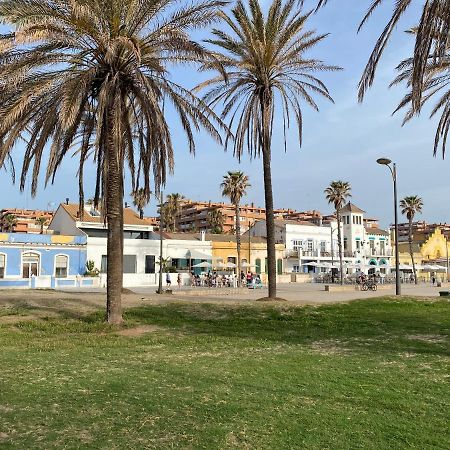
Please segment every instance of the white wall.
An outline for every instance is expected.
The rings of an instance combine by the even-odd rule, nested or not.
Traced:
[[[84,233],[79,229],[77,227],[75,222],[72,218],[64,209],[61,205],[60,205],[54,215],[48,229],[57,232],[62,235],[73,236],[84,236]]]
[[[156,285],[158,281],[159,264],[156,264],[156,274],[145,274],[145,255],[155,255],[155,262],[159,261],[160,244],[160,240],[124,239],[124,255],[136,255],[136,273],[128,274],[124,274],[123,278],[124,286],[129,287]],[[188,250],[199,252],[212,258],[212,252],[211,241],[169,240],[163,240],[163,257],[180,258],[185,258]],[[87,237],[87,260],[91,260],[95,262],[95,267],[100,270],[101,266],[102,255],[107,255],[107,238],[101,238]],[[172,286],[176,285],[177,274],[170,274],[172,281]],[[106,276],[102,273],[102,286],[106,286]],[[183,285],[189,278],[189,274],[183,274]],[[163,283],[165,287],[166,273],[163,276]]]

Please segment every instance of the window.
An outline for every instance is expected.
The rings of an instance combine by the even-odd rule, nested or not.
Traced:
[[[55,277],[58,278],[66,278],[68,274],[68,257],[64,255],[57,255],[55,258]]]
[[[100,272],[102,273],[106,273],[107,271],[107,255],[102,255],[101,262],[101,267]]]
[[[155,256],[153,255],[146,255],[145,258],[145,273],[148,274],[154,274],[155,272]]]
[[[6,267],[6,257],[4,254],[0,254],[0,278],[4,278],[5,277]]]
[[[136,263],[137,258],[136,255],[123,255],[123,273],[126,274],[135,273],[137,272]]]
[[[356,249],[359,251],[361,247],[361,243],[358,239],[356,242]]]
[[[294,250],[297,251],[302,248],[303,243],[302,240],[292,240],[292,245]]]
[[[256,268],[256,272],[257,274],[261,274],[261,259],[257,258],[255,261]]]
[[[313,242],[312,240],[308,240],[307,245],[307,250],[309,251],[313,251]]]
[[[31,278],[31,276],[39,276],[39,265],[40,259],[38,254],[30,253],[24,253],[22,257],[22,270],[23,278]]]
[[[344,238],[344,243],[343,241],[344,246],[344,250],[347,250],[348,246],[347,238]]]
[[[280,275],[283,273],[283,263],[282,259],[278,259],[277,262],[277,274]]]
[[[326,241],[321,241],[320,244],[320,248],[321,252],[326,252]]]
[[[300,271],[300,266],[298,265],[293,265],[293,272],[295,273],[299,273]]]

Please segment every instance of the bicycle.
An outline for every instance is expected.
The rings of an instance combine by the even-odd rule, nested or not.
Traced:
[[[367,291],[369,290],[373,291],[377,291],[377,283],[373,281],[367,281],[362,284],[361,289],[363,291]]]

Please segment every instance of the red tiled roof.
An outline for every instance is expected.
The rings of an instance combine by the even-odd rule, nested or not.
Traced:
[[[138,214],[130,208],[123,208],[124,225],[131,225],[150,226],[151,224],[148,219],[140,219]],[[79,204],[61,204],[61,207],[71,216],[73,220],[77,221],[81,220],[79,216]],[[104,221],[101,216],[93,215],[90,214],[90,208],[85,208],[83,212],[83,222],[98,223],[103,223]]]

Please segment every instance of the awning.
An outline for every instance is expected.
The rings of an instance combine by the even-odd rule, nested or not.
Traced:
[[[211,260],[213,259],[212,256],[205,253],[203,253],[197,250],[188,250],[185,257],[188,259],[205,260]]]

